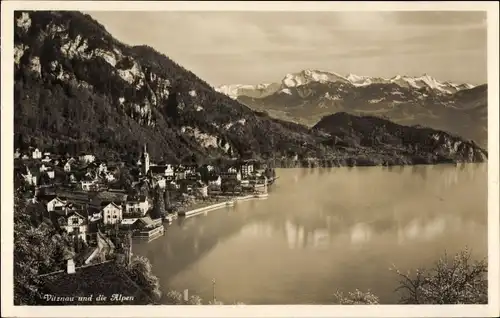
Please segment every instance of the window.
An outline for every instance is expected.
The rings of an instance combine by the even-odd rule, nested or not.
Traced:
[[[117,215],[114,215],[113,218],[116,219],[117,217]]]
[[[77,218],[72,218],[71,223],[72,225],[79,224],[79,219]]]

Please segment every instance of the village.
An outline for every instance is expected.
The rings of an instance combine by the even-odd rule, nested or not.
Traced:
[[[85,265],[106,260],[117,250],[129,249],[132,240],[150,241],[163,235],[173,221],[178,217],[185,217],[227,206],[233,205],[236,200],[267,197],[268,186],[276,179],[275,170],[253,160],[237,160],[223,167],[206,164],[200,166],[192,164],[156,164],[151,161],[145,144],[142,153],[135,164],[99,160],[95,155],[83,153],[77,156],[56,154],[42,151],[34,146],[24,150],[16,149],[14,156],[14,172],[15,186],[22,195],[25,203],[33,207],[33,217],[39,221],[48,223],[74,243],[75,258],[76,265]]]

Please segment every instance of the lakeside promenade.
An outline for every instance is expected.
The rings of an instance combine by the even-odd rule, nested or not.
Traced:
[[[210,211],[217,210],[226,207],[232,207],[236,202],[246,201],[254,199],[267,199],[269,194],[267,193],[263,193],[261,194],[252,194],[243,196],[239,196],[217,203],[191,210],[178,212],[179,216],[187,217],[191,217],[197,215]]]

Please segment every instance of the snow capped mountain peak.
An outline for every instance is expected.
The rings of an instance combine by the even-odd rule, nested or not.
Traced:
[[[349,81],[354,82],[358,82],[363,81],[370,78],[367,76],[361,76],[350,73],[346,77]]]
[[[217,87],[213,88],[218,92],[224,94],[234,99],[235,99],[243,93],[247,93],[251,91],[256,91],[261,92],[261,95],[268,95],[274,93],[277,89],[273,87],[279,87],[279,85],[275,83],[264,83],[255,85],[241,84],[234,84],[224,85]]]
[[[398,74],[391,78],[374,77],[358,75],[350,73],[346,77],[334,72],[311,69],[305,69],[297,72],[286,74],[281,81],[281,83],[276,83],[252,85],[225,85],[214,88],[218,91],[231,97],[236,98],[241,95],[248,95],[250,91],[257,92],[260,97],[269,95],[279,91],[289,93],[288,89],[312,83],[343,83],[352,85],[356,87],[362,87],[374,84],[395,84],[401,87],[409,89],[427,89],[442,94],[451,94],[464,89],[470,89],[475,86],[467,83],[460,84],[445,82],[441,82],[426,73],[416,77]]]
[[[307,84],[314,82],[349,82],[346,78],[338,74],[331,72],[327,72],[323,71],[306,69],[296,73],[292,73],[288,74],[283,78],[282,83],[283,87],[295,87]]]

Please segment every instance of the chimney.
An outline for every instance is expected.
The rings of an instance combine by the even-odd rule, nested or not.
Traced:
[[[73,259],[68,259],[67,262],[67,273],[70,274],[74,274],[75,272],[75,264]]]

